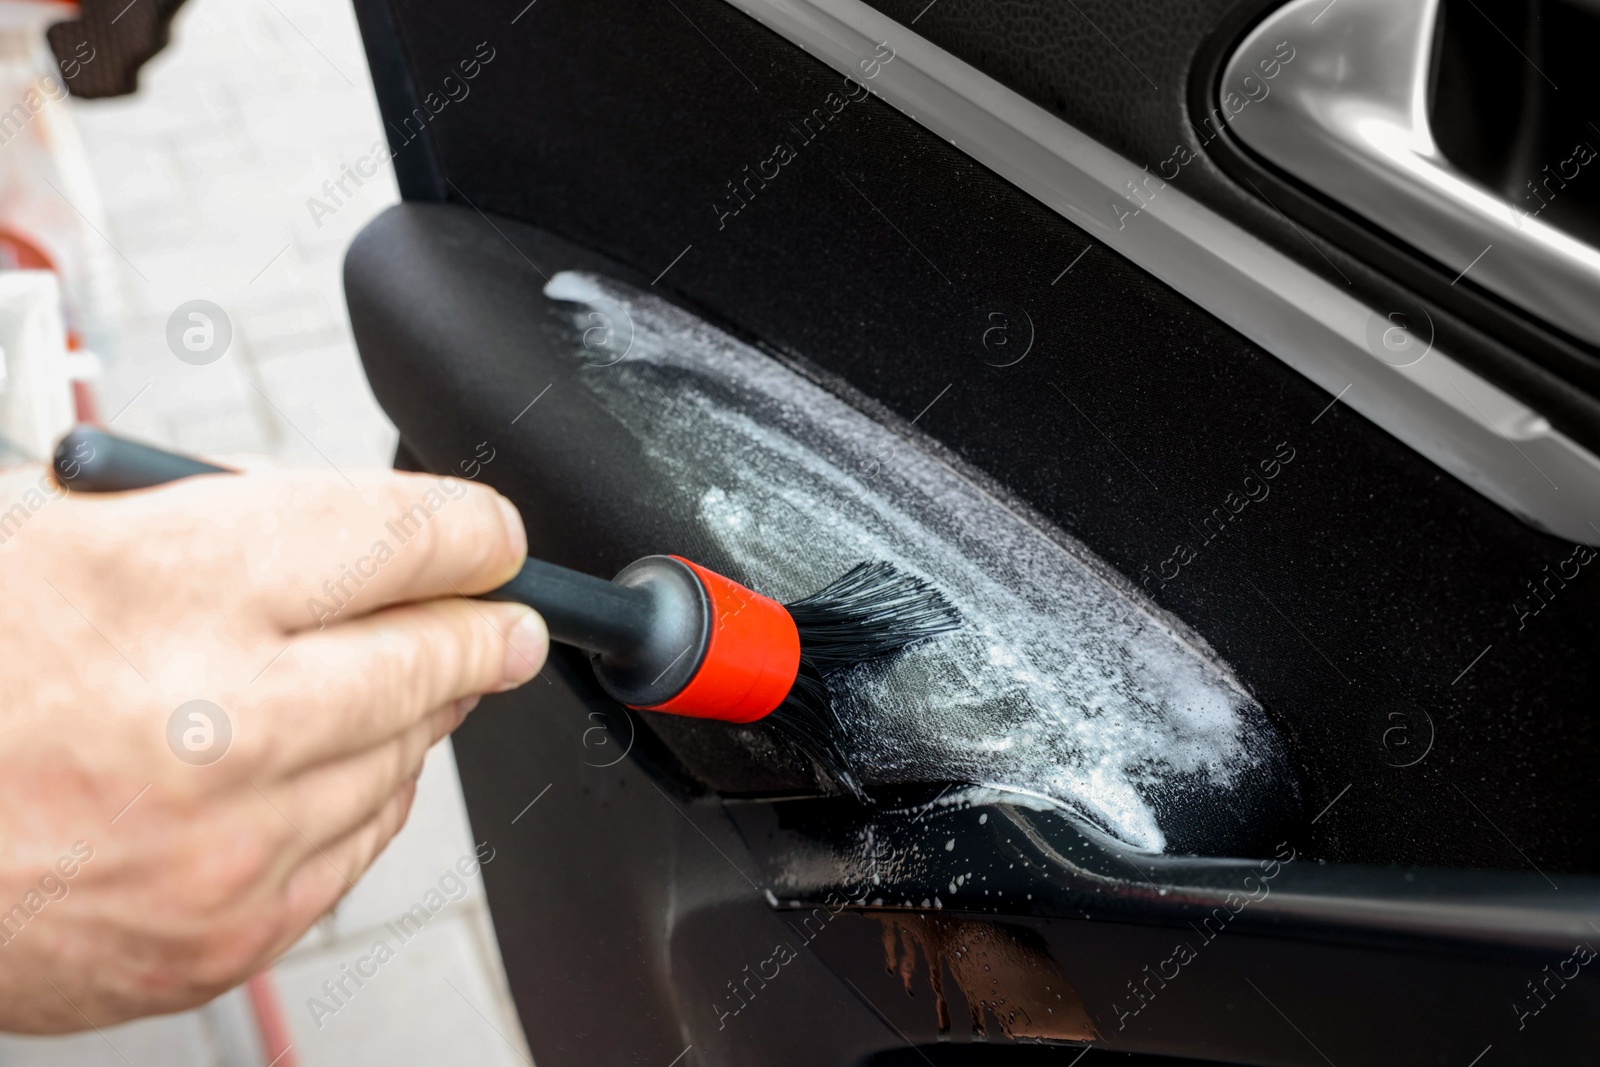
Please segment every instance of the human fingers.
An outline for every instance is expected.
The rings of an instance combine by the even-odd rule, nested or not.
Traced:
[[[416,779],[404,781],[371,818],[325,848],[311,850],[285,872],[259,900],[241,903],[210,925],[207,937],[185,939],[174,959],[181,971],[166,963],[160,970],[171,973],[178,989],[175,1005],[212,997],[262,969],[295,944],[315,922],[349,892],[404,823],[415,795]]]
[[[51,518],[64,524],[86,515],[102,533],[99,548],[126,572],[169,576],[178,557],[188,581],[229,592],[285,632],[319,628],[397,603],[486,592],[513,577],[526,555],[525,533],[515,506],[490,488],[474,482],[389,471],[316,472],[279,470],[193,478],[150,489],[103,495],[70,493]]]
[[[542,618],[523,605],[451,598],[395,607],[321,631],[295,636],[284,659],[293,659],[293,670],[269,672],[251,687],[261,712],[272,716],[271,729],[258,731],[266,750],[244,766],[256,777],[282,778],[323,762],[366,750],[408,730],[431,710],[463,698],[514,687],[532,678],[544,664],[549,640]]]
[[[392,795],[420,772],[428,750],[461,723],[474,698],[467,698],[437,708],[395,738],[344,759],[321,764],[288,779],[258,786],[293,832],[289,866],[298,866],[306,854],[340,839],[372,819]]]
[[[403,784],[371,819],[319,852],[309,855],[287,878],[283,893],[283,935],[262,954],[262,962],[272,959],[295,943],[316,920],[333,908],[363,875],[405,823],[415,796],[416,783],[414,779]]]

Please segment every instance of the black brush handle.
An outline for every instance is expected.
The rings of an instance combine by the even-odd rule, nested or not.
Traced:
[[[74,491],[91,492],[117,492],[146,488],[201,474],[233,472],[226,468],[129,440],[86,425],[79,425],[60,438],[54,453],[53,470],[60,484]]]
[[[622,585],[529,557],[515,578],[484,596],[489,599],[524,603],[543,616],[552,639],[593,652],[626,657],[648,642],[655,624],[656,598],[648,589]],[[237,471],[123,438],[89,426],[78,426],[62,437],[55,450],[53,468],[59,482],[72,491],[113,492],[147,488],[202,474]]]
[[[656,608],[655,597],[646,589],[621,585],[529,556],[518,574],[504,585],[483,595],[486,599],[517,602],[533,607],[543,618],[553,640],[599,654],[628,657],[647,643],[655,624]]]

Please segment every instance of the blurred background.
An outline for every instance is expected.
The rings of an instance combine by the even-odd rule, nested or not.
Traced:
[[[176,11],[167,47],[137,71],[137,92],[95,100],[66,95],[106,82],[120,57],[88,44],[49,50],[46,28],[81,16],[77,4],[0,0],[0,461],[44,459],[51,440],[77,418],[94,418],[129,436],[199,454],[257,453],[305,466],[389,465],[397,437],[366,385],[345,315],[340,273],[344,250],[359,228],[398,197],[389,165],[360,165],[384,140],[352,9],[313,0],[192,0]],[[472,867],[473,844],[448,741],[430,754],[407,826],[352,893],[269,973],[201,1010],[62,1038],[0,1037],[0,1065],[158,1065],[237,1067],[469,1062],[484,1067],[531,1062],[511,1006],[479,877],[446,876]],[[86,1],[81,14],[106,26],[159,27],[174,0],[119,0],[97,9]],[[391,925],[432,893],[446,904],[401,943]],[[359,986],[345,975],[382,938],[398,949]]]

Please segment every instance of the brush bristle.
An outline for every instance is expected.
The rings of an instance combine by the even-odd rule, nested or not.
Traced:
[[[826,777],[861,801],[866,797],[839,742],[843,728],[832,706],[827,679],[848,667],[898,651],[908,646],[961,627],[961,616],[938,589],[884,561],[860,563],[821,591],[785,605],[799,632],[801,651],[799,674],[785,701],[767,719],[810,754]]]
[[[886,561],[859,563],[830,585],[808,597],[784,605],[795,623],[800,637],[802,659],[809,661],[824,679],[839,670],[958,628],[961,623],[959,614],[938,589],[919,578],[904,573]]]

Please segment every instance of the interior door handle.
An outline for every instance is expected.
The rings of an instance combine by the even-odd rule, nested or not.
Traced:
[[[1442,0],[1293,0],[1265,17],[1229,57],[1219,89],[1221,109],[1238,139],[1256,154],[1426,254],[1450,272],[1496,294],[1582,340],[1600,344],[1600,249],[1543,219],[1453,164],[1442,152],[1430,121],[1430,92]],[[1268,82],[1259,66],[1279,48],[1286,41],[1295,56]]]

